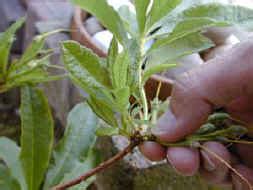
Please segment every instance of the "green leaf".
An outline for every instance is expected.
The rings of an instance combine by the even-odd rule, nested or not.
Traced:
[[[21,86],[29,84],[34,84],[51,81],[62,79],[65,76],[59,75],[50,75],[48,68],[50,65],[50,58],[52,51],[48,50],[43,51],[44,46],[46,37],[47,37],[63,30],[54,30],[56,31],[49,32],[35,37],[35,38],[23,55],[20,60],[13,61],[4,77],[1,75],[3,84],[2,84],[1,88],[6,91],[12,88]]]
[[[11,175],[16,181],[18,181],[22,190],[27,190],[27,187],[23,173],[23,172],[20,160],[19,159],[20,149],[16,144],[15,142],[5,137],[1,137],[0,140],[0,159],[3,160],[8,168]]]
[[[112,106],[109,105],[105,103],[106,102],[102,100],[95,96],[90,96],[88,100],[87,99],[88,103],[94,112],[95,113],[102,119],[111,126],[116,127],[118,126],[118,123],[115,115],[116,115],[115,111],[113,110]]]
[[[178,23],[189,20],[196,19],[206,19],[211,20],[215,23],[225,23],[228,25],[234,25],[249,30],[253,30],[253,10],[245,7],[230,5],[219,4],[217,3],[199,4],[190,3],[191,6],[186,6],[187,8],[170,15],[170,14],[164,19],[157,24],[156,27],[161,26],[161,29],[157,31],[153,37],[158,37],[156,36],[171,33]],[[206,23],[203,23],[203,24],[205,28]],[[195,27],[193,25],[192,29]]]
[[[112,65],[113,65],[115,61],[119,51],[117,39],[114,37],[113,38],[111,42],[108,54],[107,61],[107,67],[110,68],[111,66]]]
[[[35,58],[38,54],[43,48],[45,44],[45,37],[43,35],[39,35],[34,38],[32,42],[25,51],[21,58],[18,62],[17,64],[22,65],[30,61]]]
[[[227,22],[230,24],[232,24],[244,27],[248,29],[253,29],[253,10],[245,7],[229,5],[219,4],[205,4],[207,5],[203,5],[197,6],[183,12],[183,16],[186,18],[193,17],[205,17],[209,18],[214,19],[221,22]]]
[[[112,76],[112,83],[114,88],[121,88],[126,86],[128,81],[127,82],[128,76],[128,70],[130,63],[129,56],[127,52],[126,51],[118,55],[113,65],[112,66],[112,72],[111,70]]]
[[[128,109],[130,94],[130,88],[128,87],[122,87],[124,88],[117,89],[116,88],[113,92],[116,102],[116,106],[117,104],[118,109],[121,113],[125,113]]]
[[[49,168],[46,178],[44,189],[47,190],[51,187],[57,184],[63,180],[65,174],[72,172],[74,168],[76,168],[79,163],[88,158],[88,154],[90,150],[93,146],[96,139],[95,134],[98,124],[98,119],[86,103],[80,103],[73,108],[69,114],[67,120],[67,127],[63,139],[59,143],[53,153],[53,157],[54,161]]]
[[[66,68],[68,70],[73,81],[76,83],[89,94],[94,94],[94,89],[96,88],[100,89],[101,88],[110,87],[110,77],[109,77],[107,69],[101,65],[100,60],[97,56],[88,49],[73,41],[67,41],[63,43],[63,57]]]
[[[170,64],[166,63],[168,64],[161,64],[150,67],[149,68],[145,70],[143,78],[143,84],[153,75],[157,73],[159,73],[165,71],[166,71],[177,66],[177,64]]]
[[[163,44],[170,43],[174,41],[184,37],[191,34],[195,33],[200,32],[208,28],[216,26],[217,27],[226,26],[228,25],[224,22],[219,22],[215,20],[207,18],[188,18],[190,19],[186,19],[178,23],[168,37],[159,39],[154,43],[153,48],[160,46]],[[157,36],[160,33],[156,33]]]
[[[154,0],[153,5],[150,12],[150,17],[148,21],[148,27],[150,27],[152,26],[158,21],[165,16],[174,9],[180,4],[182,0]]]
[[[26,49],[25,51],[19,60],[14,63],[13,62],[10,66],[10,69],[11,71],[20,70],[20,67],[23,67],[30,64],[35,60],[40,57],[39,53],[43,53],[44,56],[51,55],[49,54],[53,51],[49,50],[44,50],[45,42],[46,38],[50,36],[51,35],[58,33],[65,30],[60,29],[58,30],[56,30],[41,34],[36,36]]]
[[[14,69],[16,70],[10,70],[8,73],[7,79],[7,83],[9,79],[11,81],[17,78],[19,78],[25,75],[29,74],[35,70],[39,68],[42,68],[48,66],[50,63],[50,55],[47,55],[40,58],[30,60],[27,64],[23,64],[21,65],[17,68]]]
[[[8,65],[9,56],[11,47],[13,42],[15,38],[15,34],[18,29],[24,24],[25,20],[25,18],[21,18],[11,26],[3,33],[1,34],[0,43],[0,73],[2,74],[6,74],[7,69]]]
[[[20,187],[16,180],[12,177],[10,172],[8,168],[2,164],[0,164],[0,189],[5,190],[20,190]]]
[[[128,47],[125,51],[127,51],[129,56],[130,63],[128,71],[127,86],[130,86],[131,92],[133,92],[135,91],[137,86],[138,86],[138,75],[139,63],[140,65],[139,60],[141,56],[140,48],[137,40],[135,39],[131,39],[133,40],[130,40]]]
[[[6,79],[6,84],[5,82],[4,87],[8,90],[12,88],[30,84],[35,84],[39,83],[44,82],[61,79],[61,76],[59,79],[59,75],[54,76],[50,76],[48,72],[43,68],[40,67],[42,67],[48,64],[49,64],[49,60],[46,59],[42,60],[38,60],[33,63],[35,63],[39,65],[34,67],[29,68],[29,65],[28,68],[23,67],[24,71],[19,71],[19,73],[12,72],[13,74]]]
[[[38,56],[38,55],[43,49],[45,45],[45,42],[46,38],[57,33],[62,32],[66,30],[59,29],[57,30],[55,30],[41,34],[42,35],[37,35],[29,45],[26,49],[21,58],[18,62],[17,65],[22,65],[26,63],[28,63]]]
[[[119,8],[118,12],[123,22],[125,28],[129,34],[131,34],[132,37],[138,37],[138,27],[137,23],[138,24],[136,19],[136,15],[130,10],[129,6],[125,5],[124,5]]]
[[[117,12],[108,4],[106,0],[71,0],[74,4],[79,6],[93,15],[100,21],[102,25],[112,32],[122,44],[127,44],[127,34],[124,28],[124,25]]]
[[[57,75],[51,76],[47,74],[47,73],[40,69],[37,70],[34,70],[34,71],[30,73],[25,76],[24,75],[18,79],[16,84],[14,86],[8,87],[11,88],[20,86],[29,85],[35,85],[39,83],[43,83],[55,81],[60,80],[68,77],[64,74],[60,75]]]
[[[183,20],[180,16],[184,11],[193,7],[210,3],[214,3],[219,1],[221,0],[193,0],[195,1],[189,0],[183,0],[177,7],[155,24],[149,29],[149,32],[151,32],[155,34],[160,35],[159,33],[165,34],[171,32],[178,22],[180,22]],[[155,36],[157,35],[153,35]]]
[[[119,52],[117,39],[114,36],[113,39],[112,39],[108,53],[107,60],[107,67],[109,72],[110,78],[111,82],[112,80],[112,68],[116,60],[118,53]]]
[[[148,62],[147,64],[150,68],[154,65],[156,65],[172,61],[172,62],[178,59],[183,56],[187,55],[207,49],[213,46],[213,43],[207,38],[198,33],[194,33],[184,37],[167,44],[163,44],[160,46],[156,47],[156,45],[154,44],[155,47],[152,47],[150,51],[147,56],[148,56]]]
[[[44,177],[46,171],[48,167],[49,161],[51,154],[53,143],[53,131],[54,125],[52,117],[48,103],[42,91],[36,88],[27,86],[22,88],[21,95],[21,120],[22,124],[21,145],[21,153],[20,157],[25,175],[26,181],[28,186],[28,190],[35,190],[39,189]]]
[[[96,135],[99,136],[108,136],[119,135],[119,128],[107,127],[101,127],[96,130]]]
[[[108,88],[111,88],[111,83],[109,74],[108,70],[104,66],[104,60],[101,60],[94,54],[88,49],[81,46],[75,42],[70,41],[63,43],[63,56],[65,65],[70,74],[71,79],[86,92],[91,96],[90,101],[89,101],[93,109],[99,111],[95,111],[98,115],[104,119],[106,118],[99,114],[101,108],[95,108],[99,105],[103,105],[105,110],[111,110],[107,113],[110,115],[115,105],[113,98]],[[111,123],[109,124],[115,124],[115,122]],[[108,118],[105,120],[108,122]],[[113,119],[109,121],[114,121]]]
[[[136,8],[136,14],[138,22],[139,30],[140,34],[144,34],[143,33],[145,30],[146,23],[146,19],[147,9],[150,3],[150,0],[134,0],[135,10]]]

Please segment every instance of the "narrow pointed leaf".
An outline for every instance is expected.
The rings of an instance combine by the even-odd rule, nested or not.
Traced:
[[[123,5],[119,8],[118,12],[120,16],[120,17],[122,20],[126,31],[133,37],[138,37],[138,24],[136,19],[136,15],[130,10],[129,6],[125,5]]]
[[[44,177],[46,171],[48,167],[49,161],[51,154],[53,143],[53,128],[54,126],[52,117],[48,103],[46,99],[41,90],[31,87],[26,86],[22,88],[21,99],[21,118],[22,124],[21,147],[21,153],[20,157],[24,171],[25,176],[28,188],[28,190],[34,190],[39,189]]]
[[[145,83],[152,75],[162,72],[166,71],[177,66],[177,64],[170,64],[166,63],[168,64],[160,64],[152,66],[151,66],[145,70],[143,78],[143,83]]]
[[[124,88],[117,89],[116,88],[113,92],[115,99],[117,107],[119,111],[119,112],[123,113],[127,111],[129,103],[130,93],[130,88],[128,87],[122,87]]]
[[[184,37],[193,33],[201,32],[211,27],[217,26],[215,27],[221,27],[228,26],[228,24],[224,22],[220,22],[213,19],[205,18],[188,18],[190,19],[186,19],[181,22],[178,23],[170,34],[165,38],[161,38],[156,41],[153,45],[153,48],[155,48],[164,44],[170,43],[174,41]],[[163,32],[162,28],[160,31],[155,34],[158,35],[162,33]]]
[[[37,56],[43,50],[45,43],[46,38],[54,34],[64,31],[65,30],[60,29],[59,30],[55,30],[45,33],[42,34],[35,37],[31,43],[27,48],[23,54],[21,58],[17,64],[17,65],[21,65],[29,62]]]
[[[184,18],[199,17],[206,17],[212,19],[214,19],[221,22],[227,22],[230,24],[232,24],[244,27],[248,29],[253,29],[253,10],[249,8],[238,6],[219,4],[215,3],[217,4],[209,4],[197,6],[183,12],[183,16]]]
[[[114,63],[118,54],[118,50],[119,51],[117,39],[114,37],[113,38],[111,42],[108,54],[107,61],[107,67],[110,68],[111,68],[111,67]]]
[[[7,81],[10,80],[12,80],[16,78],[23,77],[21,76],[26,75],[32,72],[38,68],[42,68],[48,66],[50,63],[50,55],[47,55],[40,58],[30,60],[27,64],[23,64],[19,66],[21,67],[15,68],[15,70],[11,70],[8,72]]]
[[[6,74],[8,63],[10,51],[12,44],[15,39],[15,34],[18,29],[22,26],[25,21],[25,18],[21,18],[10,27],[3,33],[1,34],[0,41],[0,73],[5,74]]]
[[[112,68],[116,60],[118,53],[119,49],[118,48],[118,43],[116,38],[114,36],[111,42],[107,58],[107,66],[109,73],[111,82],[113,80],[112,75]]]
[[[139,64],[141,64],[139,60],[140,60],[141,54],[138,42],[134,39],[133,39],[129,42],[129,46],[126,51],[128,52],[130,63],[128,70],[127,86],[130,86],[131,91],[135,91],[138,83],[138,72]]]
[[[135,10],[136,8],[136,14],[138,22],[139,30],[140,34],[141,34],[145,31],[146,21],[147,9],[150,3],[150,0],[134,0]]]
[[[92,102],[96,99],[96,104],[93,105],[93,109],[98,104],[103,104],[106,109],[113,110],[114,106],[114,101],[109,89],[111,88],[111,79],[108,71],[105,66],[104,61],[99,58],[88,49],[81,46],[75,42],[65,42],[63,45],[63,56],[65,65],[69,73],[72,80],[87,93],[91,96]],[[108,66],[113,68],[113,65]]]
[[[22,65],[30,61],[38,55],[38,54],[43,48],[45,44],[45,38],[41,36],[36,36],[33,40],[32,42],[25,51],[21,58],[16,65]]]
[[[154,0],[152,8],[150,12],[150,17],[148,23],[148,27],[150,27],[152,26],[158,21],[165,16],[174,9],[180,4],[182,0]]]
[[[86,103],[80,103],[74,107],[71,111],[68,116],[67,123],[67,127],[63,138],[57,146],[53,153],[53,157],[54,161],[51,165],[49,169],[46,177],[46,181],[44,186],[44,190],[48,190],[51,187],[59,183],[63,180],[65,174],[71,172],[81,162],[86,159],[90,149],[92,148],[96,139],[95,134],[96,129],[98,124],[98,118],[89,107]]]
[[[18,76],[7,80],[5,86],[8,90],[15,87],[18,87],[31,84],[35,84],[43,82],[51,81],[52,77],[57,80],[59,78],[53,76],[49,76],[49,74],[42,69],[41,68],[37,68],[33,70],[31,71],[33,72],[29,72],[23,75]]]
[[[130,63],[129,56],[127,52],[122,52],[124,53],[119,54],[116,59],[113,65],[112,66],[112,72],[111,70],[112,75],[112,79],[113,87],[116,88],[121,88],[126,86],[127,84],[128,70]]]
[[[162,64],[171,61],[175,61],[181,57],[187,55],[207,49],[213,46],[214,44],[207,38],[202,35],[197,33],[194,33],[174,41],[172,43],[164,44],[156,48],[152,48],[148,54],[148,61],[147,65],[151,67],[153,65]]]
[[[116,114],[112,107],[109,105],[104,102],[106,101],[103,101],[94,96],[90,96],[88,100],[87,99],[88,103],[94,112],[95,113],[102,119],[111,126],[116,127],[118,126],[116,116],[115,116]]]
[[[216,3],[199,4],[189,3],[193,6],[187,6],[187,8],[182,12],[176,12],[175,14],[169,15],[157,24],[157,27],[161,25],[161,29],[157,31],[157,33],[152,37],[155,37],[169,33],[171,33],[177,25],[178,23],[193,19],[207,19],[211,20],[215,23],[225,23],[228,25],[233,25],[244,28],[244,29],[249,30],[253,30],[253,10],[245,7],[231,5],[227,5]]]

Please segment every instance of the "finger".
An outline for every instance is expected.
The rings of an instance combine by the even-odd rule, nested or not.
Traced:
[[[234,34],[235,30],[236,31],[238,30],[234,27],[229,27],[223,28],[217,27],[213,27],[209,29],[205,32],[204,31],[204,35],[210,39],[216,44],[218,45],[225,44],[227,38],[232,34]]]
[[[191,133],[204,123],[211,112],[213,107],[218,106],[226,106],[233,100],[244,95],[251,94],[253,93],[253,86],[250,81],[253,81],[253,76],[251,72],[253,71],[253,56],[252,52],[253,48],[253,40],[237,45],[233,48],[226,55],[211,60],[205,64],[185,74],[176,81],[172,91],[171,106],[171,110],[165,113],[158,122],[157,126],[153,132],[162,140],[169,141],[175,141]]]
[[[253,168],[253,145],[247,145],[237,144],[236,146],[238,154],[239,154],[240,158],[243,162],[243,163],[249,167]]]
[[[252,136],[253,136],[253,101],[252,96],[244,96],[232,101],[226,108],[227,112],[235,118],[246,123],[249,130],[249,135]]]
[[[170,164],[174,167],[177,172],[181,174],[186,176],[190,176],[194,175],[198,171],[200,163],[199,154],[198,150],[189,148],[179,147],[171,147],[173,148],[168,148],[167,153],[167,159]]]
[[[237,27],[232,26],[230,27],[213,27],[209,29],[205,32],[204,31],[204,35],[210,39],[217,45],[226,44],[229,38],[232,34],[236,36],[235,37],[242,41],[248,38],[249,36],[249,32],[246,31]]]
[[[239,97],[231,102],[230,102],[228,106],[226,107],[227,111],[234,113],[238,113],[245,112],[243,113],[252,112],[253,110],[253,101],[252,96],[241,96],[243,97]]]
[[[227,180],[229,169],[221,160],[217,159],[217,155],[229,164],[231,163],[231,158],[230,154],[224,145],[221,144],[216,142],[208,142],[203,144],[204,147],[209,150],[208,152],[204,150],[201,150],[201,152],[203,167],[201,171],[201,175],[211,184],[215,184],[219,183],[220,184]],[[210,153],[212,152],[213,154]]]
[[[166,149],[164,147],[157,143],[148,141],[149,142],[146,142],[142,143],[139,147],[139,149],[143,155],[149,159],[149,160],[154,161],[160,161],[166,158]]]
[[[253,169],[251,169],[245,166],[241,165],[238,165],[234,167],[238,173],[243,176],[244,179],[243,179],[236,174],[234,173],[232,173],[232,180],[234,185],[234,189],[237,190],[252,190],[253,182]],[[245,180],[246,178],[247,182]],[[252,187],[249,187],[250,186]]]

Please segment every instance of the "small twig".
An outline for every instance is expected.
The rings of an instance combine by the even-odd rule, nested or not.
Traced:
[[[97,167],[90,170],[84,174],[80,176],[77,178],[65,183],[61,184],[58,185],[52,188],[52,190],[64,190],[75,185],[79,184],[83,181],[96,174],[106,169],[111,166],[116,162],[120,160],[125,157],[128,153],[132,152],[132,150],[140,143],[138,142],[132,142],[124,149],[113,157],[106,161],[101,163]]]
[[[162,82],[160,80],[159,82],[156,93],[156,98],[159,98],[160,93],[162,85]]]
[[[227,162],[221,157],[214,152],[203,146],[199,144],[198,147],[199,147],[205,151],[212,155],[226,166],[240,178],[246,183],[250,190],[253,190],[253,188],[248,180],[241,174],[235,169]]]
[[[225,141],[228,142],[238,144],[242,144],[253,145],[253,142],[249,141],[241,140],[232,140],[229,139]]]

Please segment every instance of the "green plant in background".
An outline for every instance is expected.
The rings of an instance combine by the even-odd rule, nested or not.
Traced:
[[[72,41],[67,41],[62,44],[63,57],[65,65],[73,82],[89,94],[88,103],[97,116],[104,120],[109,125],[106,127],[102,127],[97,130],[97,134],[107,136],[118,135],[122,135],[128,138],[130,142],[129,146],[114,157],[103,163],[94,169],[69,182],[58,185],[55,189],[65,189],[81,182],[89,177],[106,168],[124,156],[143,141],[155,141],[165,146],[190,146],[201,147],[200,143],[211,140],[215,140],[225,142],[232,142],[239,137],[247,132],[245,128],[228,115],[224,113],[215,113],[199,131],[180,142],[172,143],[161,142],[150,133],[150,128],[156,124],[157,119],[164,111],[164,105],[167,102],[162,102],[158,99],[159,91],[160,90],[158,86],[156,98],[149,103],[144,88],[145,83],[154,73],[160,73],[176,66],[178,59],[184,56],[207,49],[214,46],[212,41],[202,35],[202,32],[211,27],[222,27],[231,25],[235,25],[250,30],[252,27],[253,10],[238,6],[226,5],[214,3],[200,3],[199,1],[177,0],[134,0],[133,3],[135,7],[136,13],[131,12],[127,7],[123,7],[119,13],[109,6],[106,0],[96,0],[92,1],[84,0],[72,0],[72,2],[98,18],[103,25],[114,34],[107,58],[100,58],[87,49],[76,42]],[[146,49],[145,44],[151,41],[154,42],[150,49]],[[131,96],[136,100],[130,105],[129,100]],[[119,44],[124,48],[121,52],[119,49]],[[233,122],[224,122],[224,120],[229,120]]]
[[[61,31],[59,30],[51,32],[36,36],[32,42],[27,48],[19,60],[15,60],[11,63],[9,63],[10,52],[13,42],[15,39],[15,34],[18,29],[24,24],[25,18],[21,18],[15,23],[6,31],[0,35],[0,53],[1,51],[0,58],[0,93],[5,92],[15,87],[22,86],[26,84],[36,84],[38,83],[61,79],[65,75],[54,76],[50,75],[50,74],[47,70],[48,67],[51,67],[49,59],[53,51],[44,49],[45,41],[48,36]]]
[[[98,125],[98,118],[85,103],[77,104],[70,113],[68,117],[66,130],[64,136],[55,147],[53,145],[55,140],[53,135],[54,127],[52,116],[48,102],[42,91],[34,86],[36,83],[46,82],[63,78],[65,75],[52,76],[47,70],[50,67],[56,68],[51,65],[49,59],[53,51],[44,49],[46,37],[62,30],[51,32],[36,36],[19,60],[15,60],[12,64],[8,63],[11,45],[15,38],[16,30],[21,27],[25,20],[22,18],[15,23],[0,36],[0,68],[1,73],[0,82],[0,93],[5,92],[15,87],[21,87],[21,106],[20,110],[22,130],[20,147],[13,141],[5,137],[0,137],[0,189],[7,190],[36,190],[43,189],[47,190],[52,186],[64,181],[69,180],[81,174],[81,172],[91,169],[97,165],[99,156],[97,152],[93,147],[96,139],[95,131]],[[92,178],[88,181],[84,182],[72,189],[77,189],[86,188],[95,178]]]
[[[54,140],[53,135],[53,122],[49,106],[41,90],[31,87],[24,87],[22,90],[22,95],[21,114],[22,124],[21,147],[17,146],[15,142],[5,137],[0,137],[0,157],[3,162],[0,165],[0,189],[9,190],[36,190],[43,189],[48,190],[52,186],[79,176],[83,172],[95,167],[99,161],[99,156],[97,152],[93,147],[96,139],[95,131],[97,126],[98,120],[96,116],[85,103],[78,104],[70,113],[68,117],[68,122],[65,134],[57,146],[53,147]],[[76,186],[71,189],[85,189],[95,178],[90,179]]]

